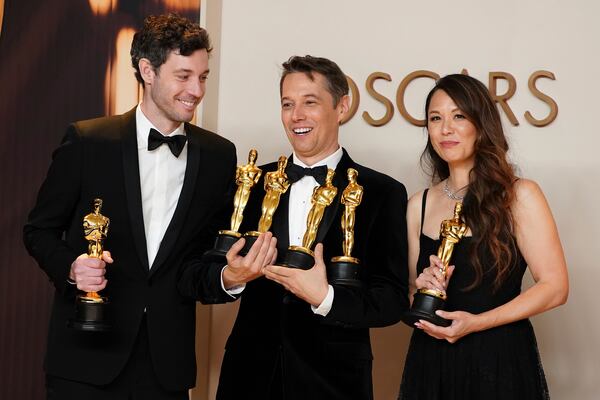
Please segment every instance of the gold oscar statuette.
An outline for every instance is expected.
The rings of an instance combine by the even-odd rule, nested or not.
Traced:
[[[344,206],[344,212],[341,221],[341,226],[344,238],[343,245],[343,256],[336,257],[331,261],[348,261],[358,263],[358,259],[351,257],[351,253],[354,246],[354,231],[356,208],[360,205],[364,191],[363,187],[357,183],[358,172],[352,168],[348,168],[347,173],[349,183],[342,193],[340,201]]]
[[[283,263],[285,266],[306,269],[311,268],[314,264],[314,255],[312,247],[316,239],[317,233],[326,208],[331,205],[337,193],[337,189],[332,182],[335,172],[333,169],[328,169],[325,183],[321,186],[316,187],[311,198],[312,205],[307,217],[307,227],[303,237],[302,246],[289,246]]]
[[[75,329],[85,331],[105,331],[110,329],[110,325],[107,321],[106,305],[108,304],[108,298],[100,296],[97,292],[92,291],[78,296],[76,300],[76,312],[75,319],[69,321],[69,325]],[[93,199],[93,212],[86,215],[83,219],[83,224],[84,236],[88,243],[88,249],[87,253],[90,258],[101,258],[104,250],[104,241],[107,237],[110,220],[109,218],[101,214],[103,202],[100,198]]]
[[[444,309],[446,297],[446,294],[437,290],[425,289],[419,289],[414,296],[412,307],[404,316],[403,321],[412,327],[420,319],[426,320],[440,326],[449,326],[451,322],[438,316],[435,311]],[[442,221],[440,229],[440,233],[441,243],[438,249],[437,256],[441,259],[443,266],[440,270],[445,277],[450,262],[455,245],[463,238],[468,229],[465,223],[461,220],[462,206],[462,202],[456,202],[454,210],[454,215],[452,219]]]
[[[100,213],[103,201],[98,198],[93,201],[93,212],[85,216],[83,220],[83,225],[85,238],[88,242],[88,256],[92,258],[101,258],[103,253],[103,242],[107,236],[110,220]],[[85,296],[80,297],[82,301],[97,302],[102,302],[104,301],[100,295],[96,292],[87,292]]]
[[[251,190],[258,182],[262,173],[261,169],[256,166],[256,162],[258,154],[256,149],[251,149],[248,158],[248,163],[237,167],[236,169],[235,182],[237,186],[233,201],[233,212],[231,218],[231,225],[229,230],[220,230],[215,243],[214,250],[219,253],[225,254],[233,244],[242,236],[238,231],[243,219],[243,213],[250,196]]]
[[[281,195],[285,193],[291,184],[285,171],[287,164],[287,157],[283,156],[279,157],[277,170],[266,173],[264,177],[264,185],[265,195],[263,199],[261,210],[261,216],[258,225],[258,230],[245,233],[246,242],[241,254],[246,254],[250,249],[260,234],[269,231],[272,223],[274,214],[280,202]]]
[[[462,211],[462,203],[457,201],[454,211],[454,217],[451,219],[443,221],[440,228],[440,235],[442,241],[438,249],[437,257],[442,261],[443,266],[441,271],[444,277],[446,276],[448,266],[455,246],[464,236],[467,230],[467,226],[460,219],[460,215]],[[419,292],[446,299],[446,295],[440,291],[427,289],[420,289]]]
[[[325,208],[331,205],[337,193],[337,188],[331,183],[336,172],[332,169],[328,169],[325,184],[314,189],[311,201],[312,206],[307,217],[307,227],[303,237],[302,248],[310,251],[312,256],[312,247],[316,238],[320,223],[324,214]]]
[[[341,220],[341,227],[343,235],[342,251],[344,255],[332,258],[330,268],[328,268],[328,279],[330,283],[344,284],[354,286],[360,286],[361,284],[358,278],[360,260],[351,256],[352,250],[354,246],[354,231],[356,216],[356,209],[361,203],[364,191],[363,187],[357,183],[358,172],[351,167],[347,171],[348,184],[342,193],[340,203],[344,205],[344,210]]]
[[[262,207],[262,213],[259,221],[258,232],[263,233],[268,231],[272,223],[272,220],[274,213],[278,207],[281,195],[287,191],[290,185],[285,169],[287,165],[287,158],[284,156],[280,156],[278,162],[278,170],[266,174],[264,180],[264,188],[266,193],[263,200]]]

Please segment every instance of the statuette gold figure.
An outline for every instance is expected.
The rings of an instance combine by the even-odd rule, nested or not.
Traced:
[[[333,169],[328,169],[325,182],[322,186],[315,187],[311,199],[312,205],[307,217],[307,227],[303,237],[302,246],[289,246],[284,258],[282,265],[292,268],[299,268],[305,270],[312,268],[315,264],[314,253],[311,249],[316,239],[318,229],[324,214],[325,208],[331,205],[337,194],[337,189],[332,182],[335,172]]]
[[[265,174],[264,183],[265,195],[262,204],[262,212],[258,226],[258,232],[263,233],[268,231],[271,227],[273,216],[279,204],[281,195],[287,191],[290,185],[285,169],[287,165],[287,158],[284,156],[280,156],[278,162],[278,169],[275,171],[269,172]]]
[[[311,249],[316,239],[319,226],[324,214],[325,208],[331,205],[337,193],[337,188],[331,183],[336,172],[332,169],[328,169],[325,184],[314,189],[311,201],[312,205],[307,218],[307,228],[303,237],[302,247],[306,249]]]
[[[422,320],[427,321],[436,325],[446,327],[451,325],[452,321],[441,317],[435,312],[438,310],[444,310],[447,297],[445,292],[437,290],[424,288],[419,290],[414,294],[411,309],[404,313],[402,320],[409,326],[414,327],[415,322]],[[464,236],[468,229],[465,223],[461,220],[460,215],[462,211],[462,202],[456,202],[454,210],[454,215],[452,219],[442,221],[440,231],[441,244],[439,245],[437,256],[441,259],[442,263],[441,273],[445,276],[455,246]]]
[[[231,219],[231,232],[238,232],[240,226],[243,218],[243,212],[248,201],[252,187],[258,182],[262,173],[261,169],[256,166],[257,152],[255,149],[251,149],[248,158],[248,164],[237,167],[235,181],[238,187],[234,197],[234,210]]]
[[[346,261],[359,262],[356,258],[350,256],[354,246],[354,230],[356,214],[356,208],[360,205],[364,191],[363,187],[357,183],[358,172],[352,168],[347,169],[347,175],[349,183],[342,193],[340,201],[344,206],[344,212],[341,219],[341,226],[344,240],[342,245],[344,257],[337,257],[332,261]]]
[[[103,242],[107,236],[110,219],[100,213],[103,203],[102,199],[96,198],[93,202],[93,212],[86,215],[83,219],[83,224],[85,239],[88,240],[88,257],[101,258],[103,253]],[[81,296],[81,299],[85,301],[102,302],[102,297],[96,292],[87,292],[85,296]]]
[[[465,223],[461,221],[460,216],[462,209],[462,202],[456,202],[454,210],[454,215],[452,219],[442,221],[440,229],[440,237],[442,240],[438,250],[437,256],[442,262],[443,266],[441,272],[445,277],[455,245],[462,239],[467,231],[467,227]],[[418,292],[431,294],[441,298],[445,299],[446,295],[440,291],[428,289],[422,289]]]
[[[443,237],[442,242],[438,250],[438,256],[441,260],[444,266],[444,274],[448,266],[453,252],[454,247],[464,236],[467,230],[467,225],[460,220],[460,215],[462,211],[462,202],[457,202],[455,206],[453,218],[442,222],[440,230],[440,237]]]
[[[340,203],[344,205],[344,210],[341,219],[341,226],[343,237],[342,248],[344,256],[333,257],[327,269],[327,275],[329,283],[334,284],[357,287],[361,287],[362,283],[360,276],[360,263],[359,259],[351,256],[355,241],[354,231],[356,216],[356,208],[361,204],[363,196],[364,188],[357,183],[358,171],[350,167],[347,171],[348,184],[342,193],[340,199]]]

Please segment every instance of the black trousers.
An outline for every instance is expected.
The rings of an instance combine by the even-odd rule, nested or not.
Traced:
[[[159,383],[153,368],[149,348],[146,320],[144,316],[130,359],[120,374],[111,384],[101,386],[73,381],[50,375],[46,375],[47,400],[178,400],[188,400],[188,390],[174,392],[163,389]],[[84,364],[82,359],[82,368],[85,368]]]

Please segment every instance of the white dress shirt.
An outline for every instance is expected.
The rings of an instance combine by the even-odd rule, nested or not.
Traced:
[[[139,104],[136,110],[137,142],[141,193],[148,262],[151,268],[165,233],[175,211],[183,185],[187,161],[187,141],[179,157],[174,156],[167,145],[162,145],[153,151],[148,151],[148,136],[151,128],[155,129],[165,136],[186,135],[183,123],[172,132],[168,134],[163,133],[152,124],[144,114]]]
[[[301,246],[303,237],[306,230],[306,226],[308,215],[312,205],[311,200],[314,188],[320,185],[313,176],[305,176],[290,186],[289,211],[288,217],[289,225],[289,245]],[[322,316],[326,316],[332,307],[334,295],[334,290],[332,286],[328,284],[328,292],[322,303],[318,307],[310,306],[313,312]],[[310,166],[312,168],[325,165],[330,169],[335,170],[343,155],[343,151],[340,146],[338,150],[324,159]],[[300,160],[294,152],[293,163],[303,167],[309,167]]]

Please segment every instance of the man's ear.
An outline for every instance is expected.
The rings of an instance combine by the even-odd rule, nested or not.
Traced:
[[[339,111],[338,118],[338,123],[341,124],[341,123],[348,112],[349,110],[350,99],[349,95],[344,95],[339,101],[337,107],[335,108]]]
[[[154,68],[150,62],[147,58],[141,58],[138,63],[140,74],[142,78],[146,84],[152,84],[155,77],[156,76],[156,72]]]

